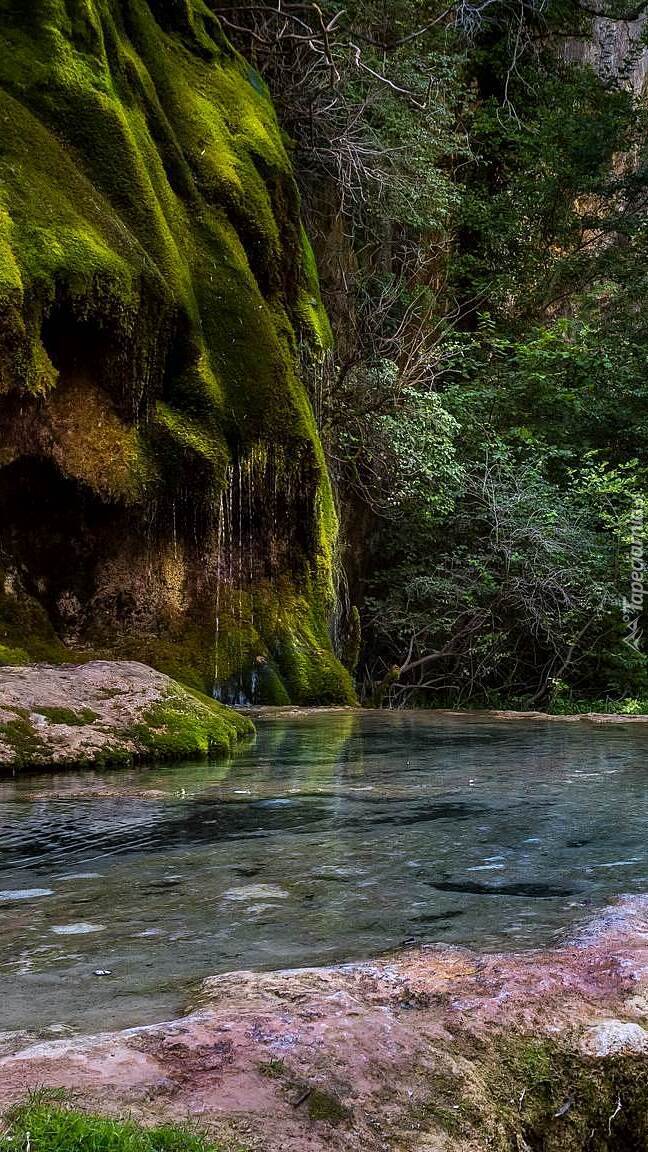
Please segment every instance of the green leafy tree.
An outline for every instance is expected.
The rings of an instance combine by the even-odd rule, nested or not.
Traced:
[[[431,702],[520,701],[545,706],[648,695],[644,655],[626,643],[622,605],[628,588],[631,515],[646,502],[648,458],[647,178],[645,109],[629,81],[640,47],[631,48],[617,77],[567,59],[562,46],[592,37],[593,14],[584,0],[439,5],[423,0],[354,0],[349,6],[332,1],[280,11],[243,4],[226,18],[246,29],[247,45],[276,96],[295,154],[336,343],[318,377],[316,407],[347,531],[350,600],[360,607],[365,636],[358,668],[368,695],[393,705]],[[621,3],[605,10],[612,20],[632,16]]]

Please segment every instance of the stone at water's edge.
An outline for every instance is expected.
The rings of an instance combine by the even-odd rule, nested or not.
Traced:
[[[240,736],[252,731],[251,722],[199,693],[190,690],[141,663],[123,661],[94,661],[80,665],[40,665],[0,667],[0,773],[24,769],[65,765],[75,766],[119,764],[148,759],[181,758],[227,752]]]
[[[207,980],[197,1009],[181,1020],[94,1037],[28,1044],[26,1037],[5,1037],[0,1069],[0,1111],[37,1086],[74,1088],[76,1103],[102,1111],[132,1114],[146,1121],[192,1117],[235,1146],[268,1152],[422,1150],[434,1152],[525,1149],[646,1148],[648,1116],[644,1026],[648,1018],[648,898],[633,898],[604,914],[579,939],[554,950],[512,954],[481,954],[449,947],[418,949],[372,963],[264,974],[240,972]]]

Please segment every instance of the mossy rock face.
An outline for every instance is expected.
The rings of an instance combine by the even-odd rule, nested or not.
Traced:
[[[526,1148],[544,1152],[639,1152],[648,1146],[648,1075],[642,1055],[625,1054],[602,1059],[588,1057],[546,1037],[507,1035],[497,1042],[494,1053],[489,1053],[479,1070],[482,1075],[474,1097],[469,1093],[457,1094],[455,1085],[453,1101],[460,1105],[449,1112],[451,1121],[443,1125],[443,1109],[437,1109],[437,1118],[446,1130],[460,1136],[459,1147],[469,1146],[469,1136],[480,1138],[483,1146],[508,1152],[511,1148]]]
[[[250,721],[200,693],[184,687],[164,675],[139,663],[90,661],[83,665],[38,665],[0,668],[0,773],[54,766],[103,766],[150,760],[175,760],[228,754],[238,739],[254,732]]]
[[[300,222],[297,190],[273,108],[261,77],[230,47],[214,14],[203,0],[54,0],[27,6],[20,0],[0,0],[0,521],[3,526],[4,593],[0,592],[0,644],[39,660],[128,650],[169,652],[179,643],[185,679],[211,692],[216,676],[216,635],[227,643],[228,614],[215,626],[221,593],[251,605],[257,583],[282,586],[275,607],[287,620],[298,605],[301,660],[313,661],[312,671],[276,669],[288,694],[317,695],[304,684],[326,679],[325,695],[349,699],[349,682],[331,654],[326,625],[332,597],[332,567],[337,525],[330,485],[306,389],[299,375],[298,345],[321,357],[331,341],[311,249]],[[275,660],[275,635],[260,636],[257,655]],[[239,614],[234,634],[259,624]]]

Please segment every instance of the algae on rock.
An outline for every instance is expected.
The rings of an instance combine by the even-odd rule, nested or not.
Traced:
[[[79,652],[138,655],[211,693],[221,648],[229,680],[262,691],[264,679],[295,700],[352,700],[351,680],[332,655],[328,632],[337,523],[330,485],[307,391],[299,375],[299,348],[321,356],[330,338],[289,159],[267,90],[261,78],[230,46],[204,0],[82,0],[0,0],[0,519],[3,525],[0,644],[36,659],[79,659]],[[257,477],[253,492],[242,491],[242,475]],[[229,538],[223,540],[223,507],[229,515]]]
[[[41,767],[122,765],[145,760],[175,760],[228,754],[240,738],[253,732],[252,723],[245,717],[139,663],[122,661],[91,661],[81,665],[44,665],[0,668],[0,774]]]

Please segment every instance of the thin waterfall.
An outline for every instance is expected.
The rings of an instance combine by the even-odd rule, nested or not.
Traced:
[[[261,671],[256,662],[265,650],[262,641],[257,637],[259,590],[264,585],[275,588],[278,574],[299,563],[304,549],[303,533],[307,531],[313,515],[311,493],[299,457],[287,458],[262,443],[255,443],[243,454],[238,455],[226,471],[223,488],[217,499],[215,531],[216,568],[213,695],[226,702],[245,704],[257,698]]]
[[[237,502],[238,506],[238,545],[237,550],[238,572],[238,627],[239,649],[239,703],[244,703],[243,672],[243,624],[244,620],[243,605],[243,499],[242,472],[242,461],[239,455],[237,470],[238,484]]]
[[[222,575],[221,569],[222,561],[222,550],[224,531],[224,502],[222,491],[219,496],[219,505],[217,535],[216,595],[215,643],[214,648],[214,697],[219,691],[219,652],[220,630],[221,591]]]
[[[277,526],[277,495],[278,471],[275,460],[274,464],[273,475],[273,482],[272,511],[272,532],[273,540],[276,540]],[[271,571],[270,575],[271,583],[274,583],[274,566],[271,559]]]
[[[227,537],[228,579],[228,586],[231,591],[233,584],[233,554],[232,521],[233,487],[232,480],[232,470],[228,469],[228,482],[225,491],[226,519]]]

